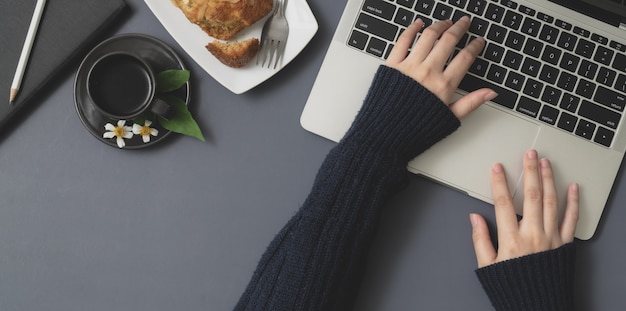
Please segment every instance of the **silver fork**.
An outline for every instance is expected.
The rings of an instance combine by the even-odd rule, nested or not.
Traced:
[[[261,36],[261,47],[257,59],[257,65],[261,59],[261,67],[264,67],[267,59],[267,68],[272,68],[272,60],[274,70],[278,64],[283,59],[285,47],[289,32],[289,27],[285,15],[285,9],[287,0],[275,0],[273,13],[269,21],[266,22],[263,28]]]

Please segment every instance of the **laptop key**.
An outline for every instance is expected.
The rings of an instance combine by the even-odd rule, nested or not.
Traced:
[[[399,27],[379,19],[366,14],[361,13],[358,19],[356,24],[356,28],[380,37],[389,41],[393,41],[396,37]]]
[[[580,106],[578,114],[583,117],[598,123],[604,126],[608,127],[612,129],[616,129],[618,124],[621,117],[619,113],[613,111],[591,102],[586,100],[583,100]]]
[[[519,69],[523,60],[523,55],[515,52],[513,51],[507,51],[504,58],[503,63],[503,65],[515,70]]]
[[[561,50],[549,45],[545,47],[545,48],[541,58],[544,61],[554,65],[558,65],[557,64],[560,58],[562,52]]]
[[[537,76],[539,72],[541,67],[541,63],[538,61],[531,58],[525,58],[522,67],[521,71],[524,73],[533,77]]]
[[[521,32],[526,34],[527,35],[535,37],[539,32],[541,25],[539,21],[532,18],[527,17],[524,21],[521,30]]]
[[[570,114],[565,112],[562,112],[557,124],[558,127],[569,132],[573,132],[578,120],[578,118],[573,115]]]
[[[568,30],[568,31],[572,29],[572,24],[569,23],[559,19],[557,19],[555,23],[556,26],[563,29]]]
[[[521,90],[526,78],[524,76],[513,71],[510,71],[506,79],[505,86],[506,86],[514,90],[519,91]]]
[[[504,42],[504,41],[507,31],[506,29],[502,27],[495,24],[491,25],[491,26],[487,35],[487,39],[492,41],[495,42],[500,43]]]
[[[502,0],[501,2],[503,6],[513,9],[516,9],[518,6],[519,5],[515,2],[511,0]]]
[[[495,91],[499,95],[491,101],[507,108],[513,109],[517,100],[518,96],[516,93],[500,86],[476,77],[470,74],[466,74],[459,86],[459,90],[460,89],[467,92],[471,92],[483,88],[489,88]]]
[[[542,101],[551,105],[555,106],[558,104],[562,91],[551,86],[546,86],[544,90],[543,94],[541,98]]]
[[[418,0],[416,7],[415,5],[415,10],[426,15],[430,15],[435,5],[435,0]]]
[[[598,67],[598,65],[597,64],[589,62],[588,60],[583,60],[580,67],[578,71],[578,74],[582,76],[587,78],[592,79],[594,78],[597,71]]]
[[[557,82],[557,86],[563,89],[571,92],[573,91],[575,86],[578,79],[577,77],[573,75],[566,72],[561,72],[559,79]]]
[[[607,107],[623,112],[626,105],[626,96],[617,92],[601,86],[599,86],[594,97],[594,101],[595,101]]]
[[[408,8],[412,9],[415,3],[415,0],[397,0],[396,2],[400,5],[401,5]]]
[[[543,81],[551,84],[555,84],[557,81],[557,77],[558,79],[560,70],[547,64],[544,64],[541,70],[539,77],[539,79]]]
[[[467,2],[467,0],[449,0],[449,3],[454,6],[462,9],[463,8],[464,8]]]
[[[578,95],[580,95],[589,99],[591,99],[596,87],[596,84],[590,81],[583,79],[581,79],[575,92]]]
[[[561,32],[560,36],[558,40],[557,45],[558,46],[565,49],[569,51],[573,51],[577,41],[579,39],[575,36],[566,32]]]
[[[433,18],[440,20],[444,20],[448,19],[452,16],[453,8],[444,4],[440,3],[438,3],[435,8],[433,14],[432,13]]]
[[[525,54],[538,58],[540,57],[543,46],[543,43],[534,39],[530,38],[528,38],[525,45],[524,50],[524,54]]]
[[[484,77],[486,73],[489,63],[485,60],[477,57],[470,67],[468,71],[481,77]]]
[[[500,66],[493,64],[492,64],[487,74],[487,79],[497,83],[501,85],[504,81],[507,71],[508,70]]]
[[[523,93],[527,95],[535,98],[539,98],[540,95],[543,88],[543,83],[540,82],[533,79],[528,79],[526,84],[523,90]]]
[[[560,31],[556,28],[552,27],[548,25],[544,25],[541,30],[539,37],[542,40],[550,43],[553,44],[556,42],[559,32]]]
[[[486,0],[470,0],[466,10],[477,15],[482,15],[485,9],[486,5]]]
[[[407,27],[413,22],[415,15],[412,11],[407,10],[400,7],[397,12],[395,19],[394,17],[394,22],[405,27]]]
[[[567,70],[571,72],[575,72],[576,68],[577,68],[580,61],[580,57],[574,55],[566,52],[564,52],[560,62],[559,65],[560,68]]]
[[[390,21],[393,17],[396,9],[396,6],[388,2],[381,0],[366,0],[363,5],[362,9],[363,11],[382,18]]]
[[[612,59],[614,52],[611,50],[602,46],[598,46],[594,58],[594,60],[600,63],[607,65],[609,65]]]
[[[612,68],[619,70],[623,72],[626,72],[626,55],[624,55],[620,53],[619,53],[617,54],[616,54],[614,59],[613,61]]]
[[[574,113],[577,111],[579,103],[580,103],[580,98],[574,95],[567,93],[565,93],[561,99],[559,106],[559,107],[568,111]]]
[[[503,23],[505,26],[515,30],[518,30],[521,25],[523,17],[522,15],[513,11],[509,10],[510,11],[507,11],[504,17]]]
[[[590,36],[590,31],[577,26],[575,26],[573,30],[573,34],[574,33],[578,35],[586,38]]]
[[[377,38],[371,38],[371,39],[365,51],[376,56],[381,57],[383,56],[387,46],[386,42]]]
[[[484,36],[488,28],[489,24],[489,22],[478,17],[474,17],[471,21],[470,27],[469,27],[468,31],[479,36]]]
[[[505,49],[500,46],[490,43],[485,51],[484,57],[494,62],[499,63],[502,59],[504,55]]]
[[[537,101],[524,96],[523,95],[520,99],[518,104],[516,110],[517,111],[534,118],[538,116],[539,110],[541,108],[541,104]]]
[[[519,8],[519,11],[527,15],[534,16],[536,12],[534,9],[527,7],[523,5],[522,4]]]
[[[540,20],[547,23],[552,23],[554,21],[554,17],[551,16],[543,13],[539,12],[536,17]]]
[[[575,50],[575,53],[586,58],[592,58],[595,47],[595,43],[588,41],[584,39],[580,39],[577,46]]]
[[[576,129],[576,135],[591,140],[592,137],[595,130],[596,125],[590,122],[583,119],[581,119]]]
[[[595,136],[593,141],[607,147],[610,147],[612,140],[614,136],[614,132],[610,130],[603,127],[598,127],[598,129]]]
[[[506,10],[504,7],[491,3],[490,3],[488,7],[484,16],[488,19],[497,23],[499,23],[502,19]]]
[[[353,30],[353,31],[350,38],[349,37],[348,43],[349,45],[362,50],[364,49],[366,45],[369,38],[369,36],[359,31]]]
[[[540,120],[547,123],[551,125],[555,125],[558,117],[559,111],[556,109],[552,107],[545,105],[544,105],[542,109],[540,114],[539,119]]]
[[[505,45],[510,48],[514,49],[518,51],[521,51],[525,38],[524,36],[519,33],[512,31],[510,31],[505,42]]]
[[[599,71],[595,81],[610,87],[611,86],[612,86],[616,76],[616,72],[605,67],[601,67]]]

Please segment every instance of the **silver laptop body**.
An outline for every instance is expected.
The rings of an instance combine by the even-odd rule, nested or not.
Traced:
[[[601,10],[589,10],[588,4],[570,8],[553,2],[536,0],[516,1],[454,0],[348,0],[347,4],[301,117],[301,124],[306,130],[338,142],[350,126],[362,103],[377,67],[382,64],[404,24],[419,17],[432,21],[447,18],[455,19],[464,14],[488,24],[473,24],[468,39],[484,25],[487,44],[481,56],[483,66],[472,68],[463,83],[466,89],[487,80],[481,87],[494,86],[503,98],[517,97],[513,102],[494,99],[463,120],[460,129],[409,163],[409,171],[440,182],[481,200],[492,203],[489,170],[496,161],[503,164],[518,207],[523,198],[522,173],[522,154],[529,148],[537,149],[541,157],[549,158],[553,165],[560,198],[564,201],[567,186],[572,182],[579,183],[581,191],[580,216],[575,237],[589,240],[596,230],[626,150],[623,112],[626,96],[626,31],[620,28],[618,15],[610,15],[612,25],[595,17],[610,18]],[[541,54],[533,60],[515,66],[511,57],[526,53],[524,44],[538,43]],[[389,35],[395,28],[386,26],[384,32],[369,33],[371,27],[381,22],[400,22],[395,36]],[[518,38],[520,34],[525,36],[520,45]],[[592,12],[591,16],[576,11]],[[457,96],[467,93],[460,89]],[[609,3],[598,0],[597,5]]]

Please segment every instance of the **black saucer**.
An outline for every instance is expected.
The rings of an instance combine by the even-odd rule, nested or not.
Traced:
[[[118,148],[117,144],[115,139],[103,138],[105,124],[109,123],[116,125],[118,120],[111,119],[101,114],[93,105],[87,94],[87,75],[94,62],[104,55],[113,52],[123,51],[140,57],[150,65],[156,73],[171,69],[186,69],[182,61],[175,51],[163,42],[153,37],[140,34],[124,34],[107,39],[91,50],[81,63],[76,75],[74,91],[76,109],[82,123],[92,135],[105,144]],[[150,142],[144,143],[140,135],[135,135],[130,139],[125,139],[126,146],[122,149],[137,149],[152,145],[160,141],[170,134],[170,131],[163,128],[156,121],[152,123],[152,127],[158,129],[159,133],[156,137],[151,137]],[[189,81],[185,86],[173,93],[188,104],[189,100]],[[133,126],[129,119],[125,126]]]

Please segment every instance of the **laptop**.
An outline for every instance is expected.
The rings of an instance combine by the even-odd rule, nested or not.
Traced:
[[[470,29],[459,47],[478,35],[485,37],[487,44],[462,81],[455,97],[485,86],[493,89],[500,94],[463,120],[461,128],[409,163],[408,170],[449,186],[481,200],[492,203],[489,170],[496,161],[505,165],[511,191],[519,209],[523,198],[522,155],[527,149],[536,148],[541,156],[552,160],[559,194],[563,209],[568,184],[578,182],[581,190],[580,216],[575,237],[585,240],[590,239],[596,231],[626,150],[626,133],[623,115],[626,102],[626,7],[623,0],[515,0],[348,0],[345,9],[301,116],[301,124],[306,130],[338,142],[348,129],[359,110],[375,72],[388,55],[399,33],[418,17],[428,24],[444,19],[456,20],[467,14],[473,19]]]

